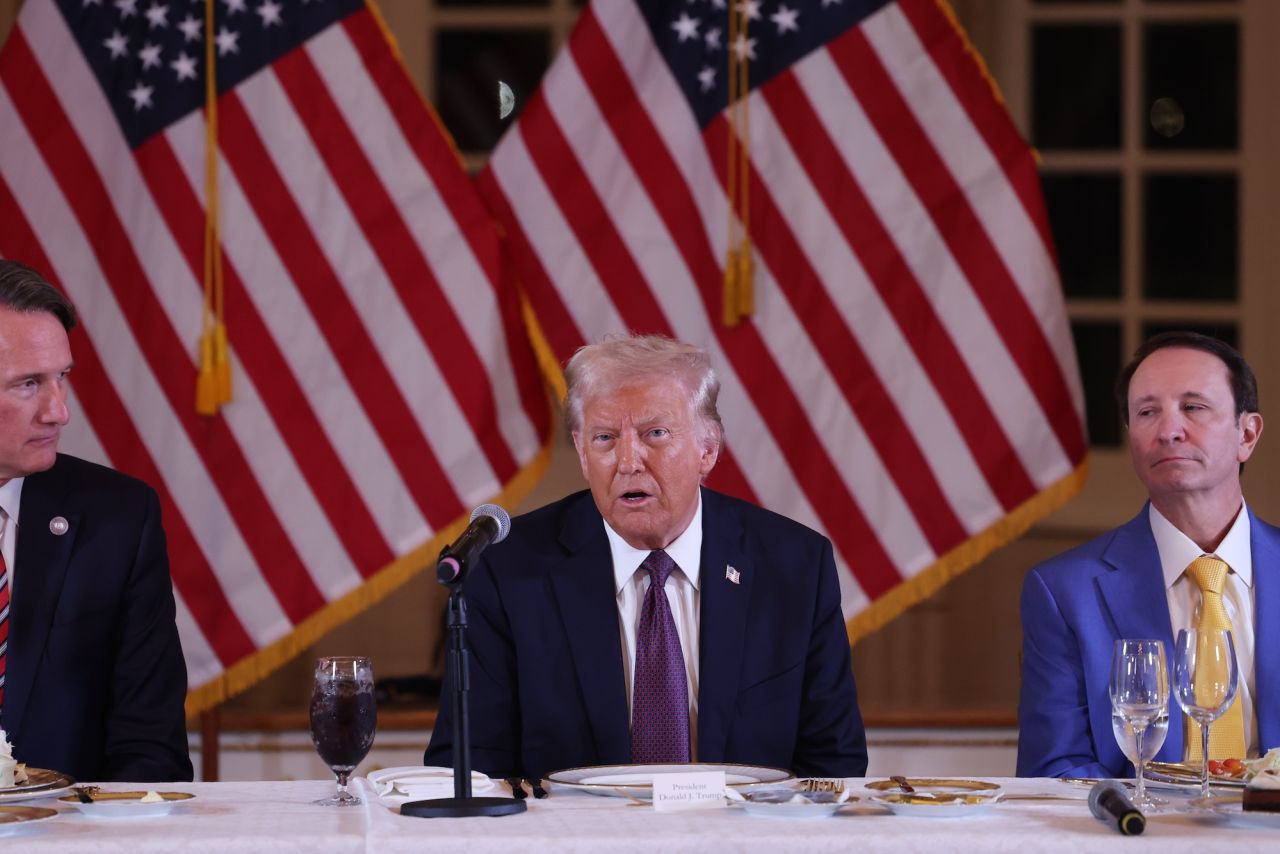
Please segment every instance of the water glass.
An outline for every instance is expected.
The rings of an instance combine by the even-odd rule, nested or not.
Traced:
[[[1180,630],[1176,644],[1174,670],[1174,688],[1178,702],[1184,713],[1200,726],[1202,739],[1201,803],[1209,803],[1209,726],[1224,713],[1237,696],[1239,676],[1232,635],[1229,630]]]
[[[1113,713],[1113,728],[1121,748],[1135,763],[1137,788],[1135,803],[1141,810],[1150,810],[1165,803],[1147,795],[1145,787],[1145,761],[1153,757],[1163,743],[1163,733],[1153,733],[1153,737],[1147,738],[1148,729],[1167,731],[1168,718],[1169,682],[1166,652],[1162,641],[1147,639],[1120,639],[1114,642],[1111,675],[1109,687]]]

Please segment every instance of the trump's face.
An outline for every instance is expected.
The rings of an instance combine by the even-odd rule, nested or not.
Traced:
[[[69,422],[66,380],[72,361],[67,334],[60,322],[53,314],[42,312],[23,312],[0,307],[0,483],[48,469],[54,464],[61,429]]]
[[[1234,500],[1240,490],[1239,465],[1249,458],[1261,432],[1261,416],[1256,413],[1237,414],[1227,366],[1216,356],[1197,349],[1173,347],[1157,350],[1143,360],[1134,373],[1128,391],[1129,445],[1135,470],[1158,508],[1164,499],[1219,495],[1225,500]]]
[[[714,433],[702,429],[693,411],[690,392],[674,378],[660,378],[611,389],[605,394],[584,401],[581,428],[573,437],[583,471],[597,506],[611,528],[634,548],[651,550],[665,548],[689,526],[695,512],[700,481],[715,466],[719,448]]]

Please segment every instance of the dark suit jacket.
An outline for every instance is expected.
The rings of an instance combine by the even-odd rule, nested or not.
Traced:
[[[175,623],[175,607],[157,496],[146,484],[100,466],[61,454],[52,469],[27,477],[22,489],[2,722],[20,762],[69,774],[79,780],[170,781],[192,780],[184,720],[186,672]],[[50,530],[50,520],[61,515],[69,525],[60,537]]]
[[[784,767],[806,776],[862,776],[867,757],[831,545],[825,538],[789,519],[703,488],[697,758],[704,762],[732,762]],[[474,768],[492,775],[537,777],[560,768],[630,762],[629,720],[611,553],[600,515],[589,492],[581,492],[515,520],[510,537],[487,551],[464,583],[469,616],[471,748]],[[451,674],[447,675],[438,723],[424,759],[428,765],[452,765]],[[729,564],[741,572],[739,585],[725,578]]]
[[[1131,777],[1133,769],[1117,745],[1112,731],[1109,679],[1113,642],[1121,638],[1146,638],[1164,640],[1172,677],[1174,643],[1166,591],[1157,547],[1145,509],[1127,524],[1030,570],[1022,592],[1023,651],[1017,771],[1020,776]],[[1280,531],[1250,514],[1256,639],[1254,650],[1255,686],[1254,700],[1262,749],[1280,746]],[[1183,718],[1176,700],[1171,698],[1168,734],[1157,759],[1180,762],[1184,743]]]

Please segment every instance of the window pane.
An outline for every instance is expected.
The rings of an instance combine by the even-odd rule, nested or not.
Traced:
[[[1119,298],[1121,294],[1121,254],[1122,232],[1121,181],[1117,174],[1052,173],[1043,176],[1042,181],[1065,292],[1068,297],[1097,298]]]
[[[1217,338],[1238,349],[1238,331],[1235,323],[1195,323],[1171,321],[1154,321],[1144,324],[1143,329],[1144,340],[1160,333],[1172,331],[1191,331]]]
[[[1033,142],[1041,148],[1094,149],[1115,149],[1121,144],[1121,40],[1119,27],[1107,25],[1036,25],[1033,34]]]
[[[1233,150],[1237,147],[1239,131],[1238,62],[1238,26],[1234,23],[1150,24],[1145,28],[1145,145],[1152,149],[1200,149]]]
[[[1120,324],[1111,322],[1072,322],[1072,330],[1085,396],[1087,426],[1091,445],[1096,447],[1120,445],[1121,423],[1113,392],[1115,380],[1122,365],[1121,343],[1122,333]]]
[[[535,29],[487,30],[456,29],[440,31],[437,36],[436,55],[437,92],[436,103],[442,120],[454,137],[460,149],[467,151],[487,151],[494,146],[506,126],[516,119],[522,106],[533,93],[550,60],[549,36],[545,31]],[[515,113],[501,121],[498,115],[498,81],[506,82],[515,93]]]
[[[1144,181],[1146,234],[1144,238],[1145,270],[1144,295],[1152,299],[1214,300],[1228,301],[1237,299],[1238,235],[1237,177],[1233,175],[1149,174]]]

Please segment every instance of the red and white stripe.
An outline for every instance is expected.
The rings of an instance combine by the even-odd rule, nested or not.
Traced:
[[[542,449],[549,415],[516,305],[499,291],[500,248],[483,207],[455,156],[367,9],[335,25],[220,98],[220,200],[228,325],[235,381],[234,402],[212,419],[194,414],[195,350],[201,319],[205,125],[197,112],[132,151],[54,3],[30,0],[0,56],[0,254],[25,260],[53,276],[76,304],[84,323],[74,334],[76,426],[68,428],[62,449],[109,463],[158,487],[165,516],[182,639],[192,686],[197,688],[294,631],[298,625],[458,520],[471,505],[492,499]]]
[[[482,192],[511,237],[511,250],[548,339],[562,359],[583,342],[620,330],[667,333],[709,348],[720,375],[729,451],[712,482],[819,529],[833,539],[841,563],[845,613],[851,617],[880,595],[924,570],[1074,470],[1085,454],[1082,396],[1034,169],[1005,160],[1011,139],[1029,165],[1031,157],[955,32],[931,0],[903,0],[889,5],[752,93],[750,101],[751,213],[756,301],[754,315],[730,330],[718,320],[729,211],[723,183],[728,126],[723,116],[701,131],[633,3],[593,3],[479,180]]]

